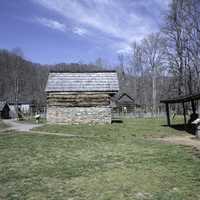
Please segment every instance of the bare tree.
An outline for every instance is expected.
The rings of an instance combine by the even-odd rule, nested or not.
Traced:
[[[118,69],[119,68],[118,70],[121,75],[122,79],[125,79],[125,74],[126,66],[125,61],[126,63],[125,56],[125,55],[121,53],[122,54],[118,54],[119,65]]]
[[[130,65],[128,69],[128,73],[130,73],[136,76],[141,76],[143,73],[143,69],[142,60],[143,54],[142,54],[143,52],[141,47],[137,42],[133,42],[132,47],[132,53],[131,51],[129,58],[130,56],[129,61],[130,59]]]
[[[136,41],[132,43],[132,50],[128,58],[129,62],[127,69],[128,74],[131,74],[133,77],[133,92],[134,96],[137,96],[138,101],[142,104],[146,104],[146,99],[147,94],[145,91],[145,80],[143,66],[142,60],[143,56],[143,52],[141,46],[138,42],[137,43]]]
[[[187,79],[189,93],[193,93],[195,91],[199,91],[200,89],[200,85],[199,87],[200,81],[200,71],[199,67],[200,61],[200,24],[199,20],[200,14],[200,1],[196,0],[187,0],[189,1],[185,1],[184,9],[181,11],[184,12],[185,19],[183,25],[183,29],[185,30],[185,34],[187,39],[186,48],[186,56],[188,63],[187,62],[187,67],[186,69],[188,73],[186,75],[189,77],[186,77]]]
[[[200,24],[199,20],[200,14],[200,1],[196,0],[173,0],[169,11],[166,18],[166,23],[163,29],[167,42],[168,57],[170,70],[177,80],[178,92],[179,96],[180,95],[188,93],[191,94],[196,91],[200,90],[199,84],[200,82],[200,72],[199,68],[200,60]]]
[[[104,65],[102,58],[101,59],[100,57],[96,59],[95,64],[98,68],[103,69]]]
[[[157,110],[157,79],[158,75],[162,69],[164,65],[165,61],[165,41],[161,35],[160,33],[155,33],[150,35],[142,41],[143,60],[143,65],[145,66],[146,70],[149,70],[152,80],[152,112],[154,116]]]
[[[166,24],[164,28],[164,32],[168,42],[167,46],[169,62],[170,71],[177,77],[178,83],[178,94],[180,95],[184,93],[184,89],[183,88],[184,84],[183,80],[184,68],[184,35],[182,27],[182,22],[183,14],[181,11],[183,8],[183,1],[185,0],[173,0],[172,4],[171,5],[170,10],[166,18]]]

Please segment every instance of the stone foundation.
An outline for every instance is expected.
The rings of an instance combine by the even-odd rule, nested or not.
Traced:
[[[54,106],[49,106],[47,109],[47,122],[50,123],[56,123],[75,124],[88,124],[86,123],[93,124],[100,124],[111,123],[111,110],[110,106],[92,107],[74,107]]]

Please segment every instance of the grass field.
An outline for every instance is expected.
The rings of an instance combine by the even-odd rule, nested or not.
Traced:
[[[92,126],[54,126],[46,125],[38,129],[44,131],[66,133],[77,135],[89,136],[91,137],[64,137],[53,135],[26,134],[12,135],[0,134],[0,199],[17,200],[30,199],[41,200],[45,199],[72,200],[161,200],[196,200],[200,199],[200,160],[197,155],[193,152],[192,148],[161,143],[152,139],[152,137],[161,137],[185,133],[163,126],[165,120],[141,119],[132,119],[119,124]]]
[[[0,119],[0,130],[7,128],[8,128],[7,124],[6,126]]]
[[[83,125],[70,125],[72,126],[64,125],[51,125],[47,124],[41,127],[34,129],[35,130],[56,133],[63,133],[79,135],[90,136],[94,136],[107,138],[112,137],[115,139],[119,139],[122,137],[130,137],[134,136],[141,137],[163,137],[171,135],[178,135],[183,134],[186,132],[176,130],[171,128],[171,129],[166,126],[166,121],[164,118],[160,119],[155,119],[149,118],[143,119],[137,118],[135,119],[125,119],[124,118],[123,123],[114,123],[110,125],[97,125],[93,126]],[[183,122],[183,118],[179,117],[175,119],[177,120],[172,121],[173,124],[179,124]]]

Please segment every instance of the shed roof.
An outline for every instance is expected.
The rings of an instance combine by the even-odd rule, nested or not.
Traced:
[[[33,105],[32,101],[18,101],[17,103],[13,101],[8,101],[8,104],[11,105],[17,105],[15,104],[20,105]]]
[[[163,100],[161,100],[160,103],[171,103],[169,104],[176,103],[181,103],[188,102],[194,100],[199,100],[200,98],[200,93],[197,93],[195,94],[183,96],[177,96],[179,97]]]
[[[109,71],[107,72],[93,72],[73,73],[64,72],[60,73],[54,72],[49,74],[49,75],[45,91],[48,92],[96,92],[109,92],[114,93],[118,91],[119,89],[119,85],[118,80],[117,73],[113,71]]]

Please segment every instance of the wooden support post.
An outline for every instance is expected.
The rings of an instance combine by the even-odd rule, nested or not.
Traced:
[[[164,104],[166,105],[166,109],[167,121],[167,125],[170,126],[171,125],[170,120],[169,106],[169,104],[168,103]]]
[[[196,108],[194,100],[191,100],[191,104],[193,113],[195,114],[196,112]]]
[[[183,101],[182,106],[183,104],[183,110],[184,120],[184,124],[185,126],[187,122],[186,115],[185,105]]]

